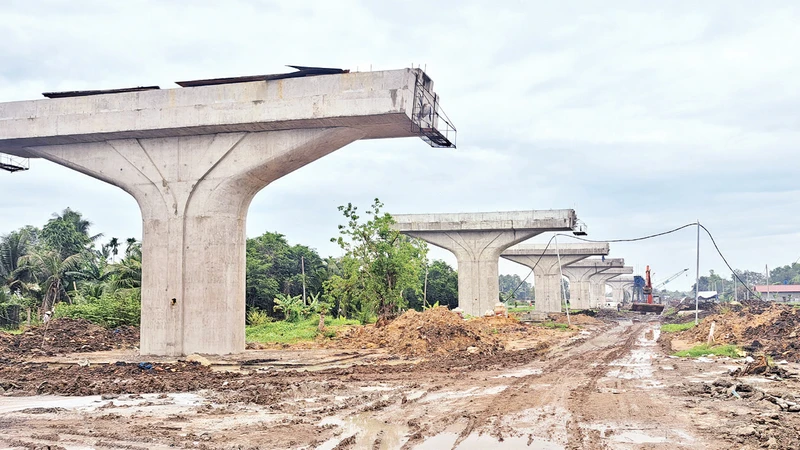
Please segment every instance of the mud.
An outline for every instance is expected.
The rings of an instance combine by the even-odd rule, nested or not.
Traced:
[[[729,370],[746,367],[746,361],[670,358],[657,344],[660,324],[651,317],[618,317],[564,330],[527,325],[505,318],[456,323],[446,316],[431,319],[445,324],[439,333],[411,317],[395,329],[362,332],[376,334],[350,341],[354,345],[376,344],[374,349],[317,348],[261,351],[210,359],[210,365],[162,358],[144,361],[132,350],[72,354],[45,358],[40,355],[0,363],[0,448],[249,449],[317,448],[322,449],[548,449],[799,448],[797,413],[790,411],[796,395],[796,379],[787,375],[800,365],[781,365],[787,376],[774,378],[775,372],[733,377]],[[727,389],[714,384],[720,378],[738,386],[739,397],[726,395]],[[393,341],[414,343],[403,353],[394,353]],[[489,345],[468,352],[475,342]]]
[[[58,354],[81,352],[92,352],[122,348],[136,348],[139,343],[139,330],[135,327],[121,327],[113,329],[104,328],[82,319],[59,318],[50,321],[46,324],[32,328],[20,334],[14,335],[0,332],[0,359],[15,359],[23,356],[27,358],[42,355],[50,356]]]
[[[800,309],[785,305],[777,305],[761,306],[757,307],[745,308],[740,311],[728,310],[711,315],[702,320],[697,327],[676,334],[673,338],[693,342],[707,342],[712,322],[715,328],[713,338],[713,342],[717,344],[737,344],[750,353],[767,355],[775,359],[800,363]]]

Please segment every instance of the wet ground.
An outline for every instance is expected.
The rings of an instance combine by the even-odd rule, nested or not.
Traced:
[[[128,356],[124,351],[38,358],[37,363],[0,370],[0,381],[13,396],[0,396],[0,448],[124,448],[131,449],[188,448],[239,449],[262,448],[376,449],[496,449],[796,448],[800,414],[784,412],[771,402],[702,394],[703,388],[742,364],[732,360],[690,360],[666,356],[658,344],[659,322],[622,320],[569,332],[554,332],[548,345],[522,339],[509,346],[516,351],[432,361],[399,359],[379,349],[363,350],[253,351],[237,357],[179,366],[164,360],[164,372],[155,374],[129,365],[111,367],[102,363]],[[737,382],[786,390],[797,388],[797,382],[753,377]],[[158,391],[170,374],[184,375],[171,392]],[[93,393],[85,396],[34,395],[48,392]]]

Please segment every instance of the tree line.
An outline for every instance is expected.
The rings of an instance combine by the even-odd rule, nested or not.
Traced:
[[[283,234],[270,232],[246,240],[246,302],[249,311],[261,311],[272,317],[296,318],[315,312],[359,319],[364,322],[394,315],[408,308],[423,309],[433,304],[455,307],[457,303],[457,272],[444,261],[427,261],[427,244],[390,229],[394,219],[382,210],[383,204],[377,199],[363,215],[353,204],[340,207],[344,221],[333,240],[344,251],[341,257],[321,257],[315,249],[304,245],[291,245]],[[91,234],[92,223],[79,212],[68,208],[56,214],[41,227],[27,226],[0,236],[0,306],[14,304],[33,311],[36,318],[50,312],[57,316],[84,317],[105,325],[138,324],[140,315],[142,250],[140,242],[133,238],[123,240],[113,237],[105,241],[102,234]]]

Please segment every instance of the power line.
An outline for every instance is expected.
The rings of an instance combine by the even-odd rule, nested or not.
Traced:
[[[725,258],[710,231],[698,221],[686,224],[679,227],[662,232],[635,238],[623,239],[601,240],[594,240],[572,235],[560,233],[554,234],[550,239],[528,274],[517,286],[511,293],[510,299],[525,282],[530,276],[546,252],[553,240],[557,236],[563,236],[586,242],[595,243],[609,243],[632,242],[640,241],[654,238],[670,234],[691,227],[696,226],[702,228],[707,234],[711,240],[716,251],[733,275],[754,297],[761,298],[760,294],[753,291],[738,275]],[[694,288],[699,289],[699,285]]]

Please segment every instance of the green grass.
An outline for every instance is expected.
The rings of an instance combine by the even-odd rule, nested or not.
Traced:
[[[304,341],[314,340],[317,336],[317,328],[319,320],[319,316],[315,315],[310,318],[295,323],[284,321],[269,322],[256,326],[248,326],[246,329],[246,338],[247,342],[273,343],[285,343],[289,344]],[[325,322],[326,332],[326,336],[331,337],[334,335],[335,331],[344,326],[357,325],[361,324],[357,320],[326,317]]]
[[[9,334],[19,334],[23,333],[24,329],[22,327],[16,328],[10,328],[0,327],[0,332],[6,333]]]
[[[722,345],[710,347],[706,344],[701,344],[690,349],[682,351],[676,352],[674,356],[685,357],[698,357],[706,355],[725,356],[736,358],[740,356],[740,350],[734,345]]]
[[[520,306],[518,307],[512,307],[508,308],[508,312],[512,313],[525,312],[533,311],[535,310],[535,306]]]
[[[669,333],[678,332],[690,329],[696,326],[693,320],[692,322],[681,323],[677,324],[661,324],[661,331]]]
[[[545,328],[549,328],[556,329],[565,330],[569,328],[569,325],[565,323],[553,322],[542,322],[538,324],[538,325]]]

